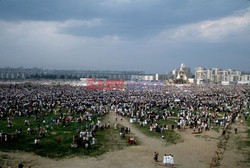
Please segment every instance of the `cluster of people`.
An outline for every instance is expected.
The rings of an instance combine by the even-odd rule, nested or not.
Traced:
[[[168,165],[173,167],[174,165],[174,158],[172,154],[167,155],[165,154],[164,153],[163,160],[163,164],[168,166]]]
[[[36,141],[44,136],[49,129],[53,129],[54,126],[65,126],[77,122],[81,123],[86,122],[91,122],[86,128],[79,130],[74,139],[77,143],[76,144],[88,147],[96,142],[95,135],[96,128],[108,128],[110,124],[105,124],[98,122],[94,122],[94,116],[100,117],[106,114],[111,110],[115,111],[118,116],[134,118],[143,126],[149,125],[150,131],[155,131],[161,133],[170,129],[174,130],[175,126],[179,130],[183,130],[187,127],[192,128],[195,134],[212,129],[214,124],[227,128],[228,122],[234,122],[240,119],[241,114],[248,115],[246,111],[249,107],[249,100],[250,86],[221,86],[217,85],[197,86],[177,86],[171,85],[165,86],[160,90],[109,90],[105,91],[97,90],[88,90],[82,86],[76,86],[62,85],[58,86],[33,84],[1,84],[0,91],[0,119],[7,121],[7,127],[11,128],[13,125],[12,120],[17,117],[24,116],[34,116],[36,121],[43,123],[36,128],[32,128],[28,119],[23,123],[28,126],[27,133],[29,135],[35,132],[38,136]],[[158,124],[160,120],[167,120],[170,118],[175,118],[175,125],[162,125]],[[4,142],[6,138],[6,134],[0,130],[1,134],[0,141]],[[49,114],[56,114],[50,120],[43,117]],[[17,133],[23,132],[17,129]],[[120,135],[123,136],[122,130]]]
[[[135,116],[139,118],[143,118],[152,120],[165,119],[173,115],[171,111],[160,113],[163,109],[182,109],[181,118],[190,122],[190,117],[195,118],[197,115],[190,116],[192,112],[203,111],[207,112],[211,111],[218,112],[227,112],[236,111],[238,112],[245,108],[249,98],[247,96],[250,90],[249,86],[184,86],[180,88],[175,86],[168,86],[159,91],[141,90],[143,91],[123,90],[100,91],[98,90],[92,91],[88,90],[84,87],[62,86],[38,85],[26,85],[22,84],[18,85],[7,85],[2,84],[0,90],[0,118],[35,115],[56,111],[54,110],[60,106],[59,113],[66,110],[69,114],[76,113],[80,114],[85,113],[89,107],[98,114],[104,113],[111,109],[123,116]],[[204,117],[210,114],[199,114]],[[153,111],[156,107],[159,110]],[[109,106],[108,110],[105,106]]]
[[[164,154],[163,159],[163,163],[164,165],[173,167],[174,165],[174,158],[172,154],[166,155],[168,154]],[[158,161],[159,153],[155,151],[154,153],[154,157],[153,158],[155,162],[158,162],[159,160]]]
[[[86,129],[83,132],[83,130],[78,133],[78,134],[73,136],[73,143],[71,144],[75,145],[74,147],[82,146],[87,149],[92,145],[95,145],[96,141],[95,135],[96,135],[95,131],[97,130],[94,129],[90,130]]]
[[[214,125],[225,127],[228,125],[228,122],[234,122],[240,118],[242,113],[247,119],[248,114],[247,110],[249,107],[249,86],[231,86],[227,87],[223,86],[203,87],[196,86],[196,89],[189,85],[189,88],[181,89],[183,95],[178,95],[178,91],[176,91],[175,96],[177,97],[175,102],[171,102],[168,107],[168,109],[179,107],[181,113],[173,114],[172,110],[162,112],[158,111],[154,111],[150,109],[152,107],[145,107],[141,108],[137,111],[135,115],[141,126],[150,125],[149,127],[150,131],[163,132],[164,130],[168,130],[168,125],[159,125],[158,122],[160,120],[166,120],[174,115],[178,118],[175,120],[176,126],[178,130],[183,130],[187,127],[194,129],[194,133],[200,133],[207,130],[212,129]],[[168,91],[167,94],[171,94]],[[197,102],[201,102],[197,105]]]
[[[14,142],[18,140],[19,137],[21,132],[17,130],[15,133],[8,133],[1,131],[0,132],[0,144],[3,143],[3,144],[6,143],[6,144],[10,142]]]
[[[130,133],[130,128],[128,127],[123,127],[122,125],[120,132],[120,138],[125,138],[125,135],[129,133]]]
[[[88,124],[84,127],[81,128],[77,130],[77,134],[73,136],[73,140],[72,147],[76,147],[81,146],[85,147],[86,149],[90,147],[91,145],[95,145],[96,143],[96,133],[97,129],[103,130],[106,129],[111,129],[110,124],[109,122],[105,123],[103,123],[99,120],[97,120],[96,124],[93,120],[90,124]]]

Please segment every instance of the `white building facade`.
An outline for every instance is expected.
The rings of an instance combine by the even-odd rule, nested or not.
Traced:
[[[202,67],[199,67],[195,68],[195,80],[197,84],[208,83],[222,84],[241,83],[249,83],[250,81],[250,75],[242,75],[241,71],[239,71],[232,69],[225,69],[223,70],[219,68],[215,68],[207,69]]]

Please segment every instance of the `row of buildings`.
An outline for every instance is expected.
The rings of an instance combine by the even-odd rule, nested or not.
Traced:
[[[0,68],[0,80],[37,79],[74,79],[78,80],[81,78],[97,78],[101,79],[124,80],[146,80],[150,81],[155,80],[161,80],[168,81],[171,83],[189,83],[204,84],[211,83],[227,85],[230,84],[250,84],[250,75],[241,72],[236,70],[230,69],[226,69],[214,68],[208,69],[200,67],[195,68],[194,74],[192,74],[191,69],[183,64],[181,64],[180,67],[172,71],[168,74],[148,74],[141,71],[101,71],[67,70],[46,70],[39,68]]]
[[[41,76],[43,74],[43,70],[39,68],[21,68],[23,67],[16,68],[12,68],[6,67],[8,68],[0,68],[0,79],[26,79],[35,78],[37,76]]]
[[[244,74],[240,71],[239,71],[232,69],[226,69],[214,68],[208,69],[200,67],[196,67],[198,68],[195,68],[195,80],[197,84],[207,83],[224,84],[222,85],[235,84],[249,84],[250,82],[250,75],[246,74]]]
[[[10,68],[6,67],[8,68],[0,68],[0,80],[7,80],[38,79],[70,79],[91,78],[100,78],[104,79],[121,80],[129,80],[133,79],[138,80],[165,80],[167,79],[167,75],[154,74],[149,74],[145,73],[142,71],[101,71],[79,70],[46,70],[39,68]]]
[[[214,68],[208,69],[201,67],[199,67],[195,68],[194,76],[193,73],[192,75],[191,68],[189,68],[183,64],[181,64],[181,66],[170,73],[170,79],[177,81],[179,80],[186,81],[186,83],[206,84],[212,83],[215,84],[229,85],[230,84],[250,84],[250,75],[237,70],[231,69],[226,69]]]

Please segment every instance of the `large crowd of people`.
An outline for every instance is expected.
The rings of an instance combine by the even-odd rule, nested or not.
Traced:
[[[12,120],[17,117],[24,116],[35,116],[35,120],[44,124],[35,129],[30,127],[26,130],[29,135],[33,131],[37,131],[38,137],[33,142],[39,145],[39,139],[45,135],[47,129],[56,125],[60,125],[64,126],[73,122],[83,122],[88,121],[88,125],[78,130],[78,134],[73,137],[73,142],[86,148],[96,143],[95,133],[97,128],[103,129],[110,128],[110,123],[103,123],[98,119],[94,121],[94,116],[100,117],[106,114],[111,110],[116,112],[117,115],[132,118],[139,122],[141,126],[149,125],[150,131],[155,131],[160,133],[170,129],[174,130],[175,125],[160,125],[157,121],[170,119],[175,117],[176,129],[183,130],[187,127],[193,129],[194,133],[209,130],[215,125],[221,126],[226,129],[229,122],[234,122],[241,119],[242,115],[247,118],[248,114],[249,104],[250,87],[246,85],[244,86],[231,86],[209,85],[203,86],[187,85],[179,86],[169,85],[165,86],[160,90],[111,90],[107,91],[97,90],[87,90],[86,87],[63,85],[53,86],[55,85],[23,84],[1,84],[0,89],[0,120],[7,120],[7,127],[12,127]],[[19,134],[21,130],[17,130],[15,136],[11,136],[0,130],[0,144],[14,138]],[[52,113],[56,115],[49,120],[45,120],[44,116]],[[129,128],[121,131],[121,138],[124,132],[130,131]],[[28,126],[30,121],[27,119],[24,124]],[[166,160],[166,164],[171,163]]]
[[[143,124],[151,124],[156,129],[154,122],[158,120],[165,120],[174,115],[178,115],[177,128],[182,129],[186,126],[194,127],[199,131],[209,129],[210,122],[214,122],[219,125],[225,125],[227,120],[231,119],[233,121],[239,117],[239,113],[245,112],[248,107],[249,95],[250,86],[220,86],[216,85],[208,86],[185,86],[179,87],[170,85],[165,87],[161,90],[137,90],[97,91],[99,90],[92,91],[88,90],[84,87],[74,87],[66,85],[61,86],[41,85],[28,85],[22,84],[16,85],[6,84],[2,84],[0,88],[0,119],[7,119],[11,128],[11,122],[10,118],[21,116],[26,116],[35,115],[37,120],[44,120],[39,116],[52,112],[56,113],[60,116],[53,119],[51,123],[56,124],[60,123],[65,124],[74,120],[81,122],[87,120],[91,120],[93,114],[88,111],[89,109],[98,115],[106,114],[109,110],[113,110],[120,115],[130,117],[135,117]],[[72,113],[81,114],[79,118],[70,117]],[[180,113],[175,114],[171,109],[180,109]],[[222,118],[218,118],[220,112],[226,112]],[[66,111],[69,116],[63,116],[62,111]],[[169,109],[168,111],[161,111],[164,109]]]

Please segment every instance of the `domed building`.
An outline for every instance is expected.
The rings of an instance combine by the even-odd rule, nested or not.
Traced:
[[[182,63],[179,68],[172,71],[173,79],[177,81],[180,81],[182,83],[186,83],[191,76],[191,69],[187,67],[187,66]]]

